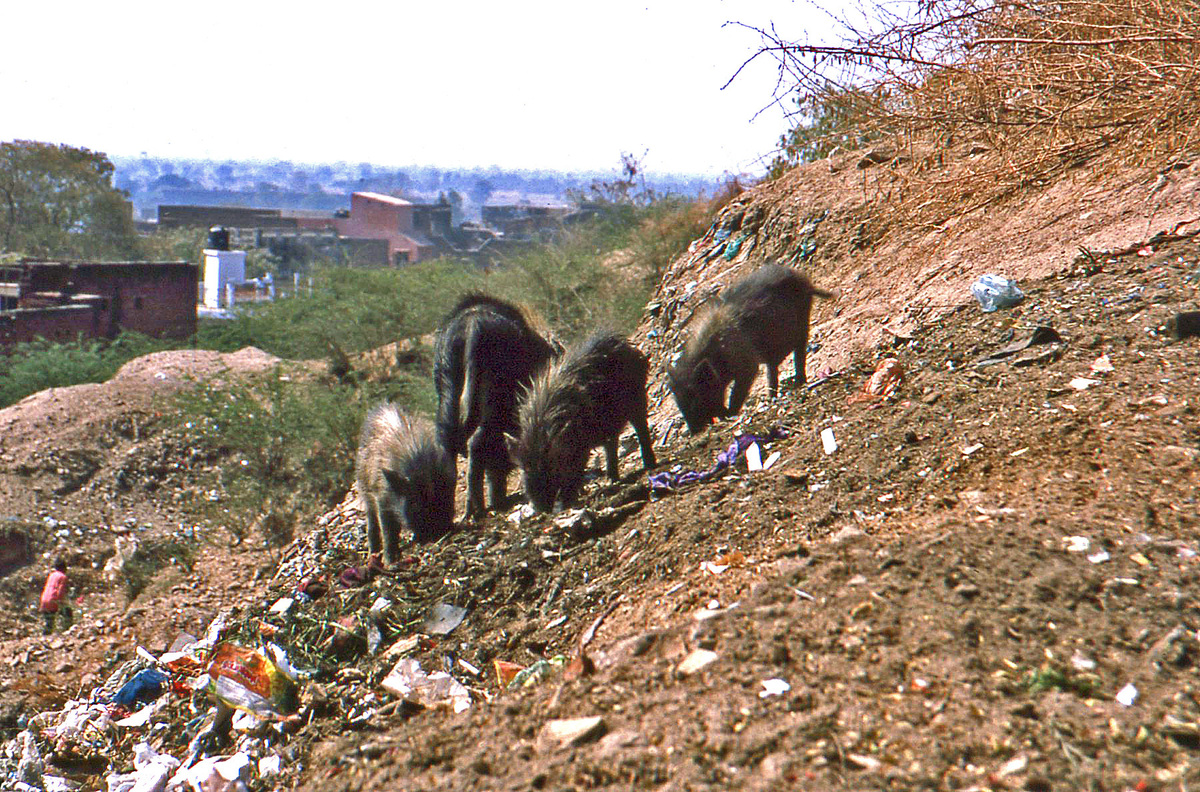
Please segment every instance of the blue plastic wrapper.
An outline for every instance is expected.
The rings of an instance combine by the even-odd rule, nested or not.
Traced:
[[[984,274],[971,287],[971,292],[980,304],[984,312],[993,312],[1001,308],[1007,308],[1019,303],[1026,297],[1017,286],[1015,281],[996,274]]]
[[[152,668],[148,668],[138,672],[135,676],[122,686],[113,698],[113,703],[121,706],[128,710],[137,710],[141,705],[154,701],[164,693],[164,684],[168,679],[167,674]]]

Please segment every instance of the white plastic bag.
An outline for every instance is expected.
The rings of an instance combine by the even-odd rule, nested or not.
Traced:
[[[1001,308],[1006,308],[1018,304],[1024,299],[1024,295],[1018,287],[1015,281],[996,274],[984,274],[971,287],[971,292],[980,304],[984,312],[993,312]]]

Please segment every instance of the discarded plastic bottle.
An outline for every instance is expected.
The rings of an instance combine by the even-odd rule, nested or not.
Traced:
[[[984,274],[971,287],[971,292],[980,304],[984,312],[993,312],[1001,308],[1006,308],[1018,304],[1024,299],[1024,295],[1017,286],[1015,281],[996,274]]]

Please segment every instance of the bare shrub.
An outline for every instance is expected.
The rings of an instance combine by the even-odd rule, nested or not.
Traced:
[[[923,1],[903,18],[878,1],[860,9],[871,30],[842,16],[840,45],[788,43],[773,28],[753,28],[763,39],[755,58],[772,57],[779,67],[775,101],[793,100],[798,108],[828,107],[854,125],[859,139],[876,141],[876,162],[892,161],[899,184],[880,206],[880,220],[904,219],[937,225],[953,215],[986,206],[1026,188],[1047,184],[1071,169],[1085,164],[1098,168],[1120,164],[1167,168],[1196,143],[1200,112],[1200,5],[1169,0],[1125,0],[1121,2],[987,2],[983,0]],[[967,158],[966,173],[939,174],[937,167],[950,156]]]

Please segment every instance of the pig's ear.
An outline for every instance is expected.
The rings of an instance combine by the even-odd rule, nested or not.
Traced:
[[[705,360],[697,367],[695,375],[695,381],[697,385],[702,386],[716,385],[720,381],[710,360]]]
[[[504,441],[510,457],[514,460],[519,459],[519,439],[515,436],[506,432],[504,434]]]
[[[382,472],[390,487],[396,493],[401,496],[408,496],[412,489],[410,481],[398,472],[385,468]]]

